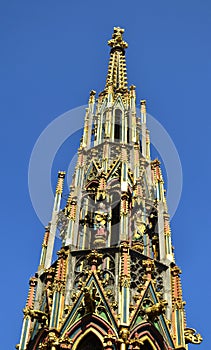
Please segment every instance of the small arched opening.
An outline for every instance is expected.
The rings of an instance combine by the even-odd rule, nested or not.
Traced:
[[[122,111],[120,109],[116,109],[115,111],[115,115],[114,132],[114,140],[116,140],[114,141],[121,140],[122,134]]]
[[[102,121],[102,125],[101,138],[102,143],[105,137],[105,129],[106,125],[105,127],[106,121],[106,112],[103,113]]]
[[[99,350],[103,350],[103,346],[99,338],[92,332],[90,332],[82,338],[77,347],[76,350],[94,350],[92,349]]]

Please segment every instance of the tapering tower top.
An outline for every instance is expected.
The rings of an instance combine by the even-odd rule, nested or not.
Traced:
[[[126,67],[125,54],[125,50],[128,46],[128,45],[123,39],[123,37],[124,29],[123,29],[119,27],[114,27],[114,32],[112,35],[112,39],[108,41],[108,45],[111,47],[109,64],[107,77],[106,82],[105,90],[107,90],[109,86],[111,86],[112,85],[115,92],[123,92],[128,89],[127,88],[127,76]]]

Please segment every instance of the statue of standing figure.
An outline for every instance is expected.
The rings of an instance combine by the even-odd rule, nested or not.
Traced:
[[[94,233],[95,231],[94,241],[93,243],[95,247],[104,247],[106,244],[107,239],[108,235],[107,227],[107,223],[109,219],[109,214],[105,204],[102,202],[100,202],[98,206],[98,208],[94,215]]]
[[[134,229],[133,240],[136,241],[141,241],[143,238],[143,236],[146,231],[146,225],[144,221],[144,216],[142,210],[139,210],[135,213],[134,218]]]

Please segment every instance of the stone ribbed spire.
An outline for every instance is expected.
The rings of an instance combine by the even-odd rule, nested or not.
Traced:
[[[124,92],[127,88],[127,76],[126,67],[125,54],[125,50],[128,46],[128,44],[124,41],[122,36],[124,32],[124,29],[118,27],[114,27],[114,32],[112,36],[112,39],[108,41],[108,45],[111,47],[109,64],[107,76],[105,89],[107,89],[111,84],[113,87],[114,91]]]

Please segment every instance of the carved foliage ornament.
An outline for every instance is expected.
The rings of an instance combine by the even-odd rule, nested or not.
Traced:
[[[191,328],[186,328],[184,331],[186,345],[188,343],[199,344],[201,343],[203,339],[201,335],[198,333],[196,333],[196,330]]]

